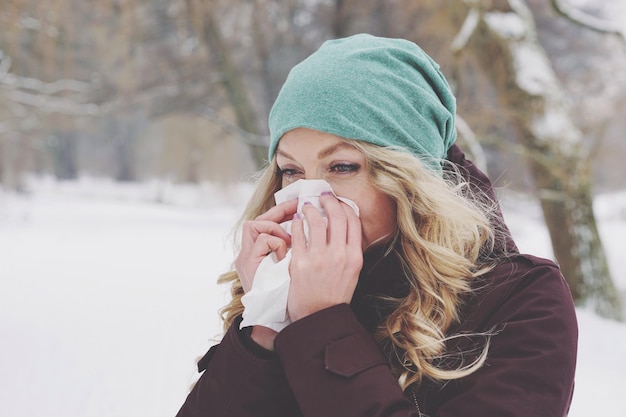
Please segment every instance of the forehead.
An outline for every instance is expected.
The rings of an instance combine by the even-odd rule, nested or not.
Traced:
[[[285,133],[279,142],[276,151],[277,155],[287,156],[290,157],[295,155],[304,156],[318,156],[318,158],[322,158],[340,150],[350,150],[359,152],[352,143],[354,141],[331,134],[304,128],[298,128]]]

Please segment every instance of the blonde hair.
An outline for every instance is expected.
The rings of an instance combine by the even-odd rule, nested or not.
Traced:
[[[428,169],[414,156],[405,151],[352,140],[345,140],[365,155],[370,180],[375,187],[392,198],[397,204],[397,227],[389,249],[399,254],[405,278],[409,284],[409,293],[404,299],[385,299],[395,305],[394,310],[379,326],[374,335],[378,343],[388,355],[392,372],[396,375],[403,390],[426,377],[435,380],[449,380],[463,377],[477,370],[485,362],[489,341],[489,334],[484,332],[485,341],[478,354],[471,352],[469,363],[464,358],[456,359],[457,365],[450,369],[449,360],[451,353],[446,351],[446,342],[463,335],[446,335],[452,324],[458,322],[462,295],[471,291],[471,279],[488,271],[496,260],[490,259],[496,236],[491,220],[495,202],[477,193],[462,177],[458,170],[446,169],[442,177]],[[274,205],[273,195],[282,185],[273,160],[259,178],[257,187],[238,225],[263,213]],[[232,283],[232,301],[221,310],[225,331],[243,311],[241,300],[243,289],[235,270],[220,276],[219,283]]]

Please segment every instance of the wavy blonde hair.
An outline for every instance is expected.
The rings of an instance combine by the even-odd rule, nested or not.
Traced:
[[[496,237],[496,228],[491,224],[495,203],[470,187],[456,169],[445,169],[443,177],[429,170],[414,156],[400,149],[387,148],[353,140],[345,140],[365,155],[369,178],[374,187],[391,197],[397,204],[397,227],[389,248],[397,253],[402,263],[402,270],[411,290],[404,299],[390,300],[395,306],[392,312],[379,326],[374,335],[378,343],[388,355],[391,368],[403,390],[426,377],[435,380],[449,380],[463,377],[477,370],[485,362],[489,341],[488,333],[479,354],[473,351],[468,364],[464,357],[451,369],[449,364],[450,352],[446,352],[446,342],[463,335],[447,335],[446,331],[458,321],[462,295],[471,291],[471,279],[489,270],[496,261],[490,258]],[[242,223],[263,213],[274,205],[273,195],[282,185],[274,159],[259,177],[256,190],[236,227],[237,232]],[[243,311],[241,300],[244,292],[235,270],[220,276],[219,283],[231,283],[232,301],[221,310],[225,332]],[[240,242],[235,242],[236,251]]]

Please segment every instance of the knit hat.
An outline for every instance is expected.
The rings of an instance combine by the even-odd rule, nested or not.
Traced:
[[[314,53],[291,70],[270,112],[269,121],[271,140],[268,154],[271,161],[281,136],[293,128],[304,127],[350,139],[360,140],[382,146],[390,146],[403,148],[423,160],[428,166],[437,171],[441,171],[441,161],[456,138],[455,120],[456,102],[447,82],[438,65],[417,45],[407,40],[382,38],[361,34],[342,39],[327,41]]]

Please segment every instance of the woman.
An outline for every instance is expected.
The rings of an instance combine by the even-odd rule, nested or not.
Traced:
[[[446,416],[566,416],[573,389],[577,336],[575,313],[567,285],[554,262],[519,253],[503,222],[490,182],[455,146],[455,100],[437,65],[416,44],[401,40],[359,35],[327,43],[292,70],[270,113],[270,162],[242,219],[241,248],[233,270],[221,279],[232,284],[233,301],[223,310],[226,334],[199,362],[199,371],[204,371],[177,416]],[[279,261],[290,251],[287,310],[291,323],[279,332],[260,325],[241,328],[242,296],[251,290],[259,263],[270,253]],[[327,220],[310,204],[296,214],[297,200],[274,204],[274,192],[299,180],[326,179],[335,194],[325,193],[319,199]],[[359,210],[359,215],[334,195],[354,201]],[[279,224],[293,219],[290,235]]]

